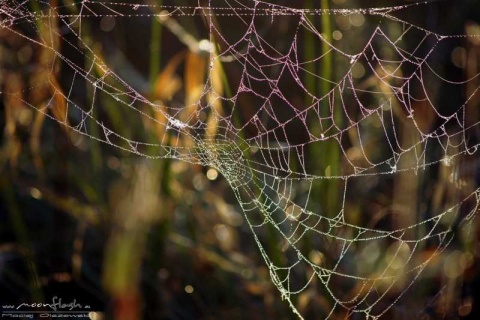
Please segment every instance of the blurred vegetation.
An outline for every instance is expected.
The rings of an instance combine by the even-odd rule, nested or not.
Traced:
[[[0,87],[2,92],[13,92],[17,95],[0,95],[0,302],[49,301],[54,295],[92,305],[100,312],[93,319],[295,319],[271,282],[269,273],[229,185],[215,169],[169,159],[155,160],[137,156],[76,134],[27,105],[25,101],[40,108],[55,99],[49,115],[60,122],[68,123],[66,100],[56,93],[70,91],[83,106],[101,105],[93,110],[94,116],[122,135],[154,142],[167,137],[162,143],[175,145],[179,137],[165,133],[166,128],[152,125],[127,108],[115,108],[113,102],[87,85],[69,88],[71,75],[65,73],[54,54],[0,25]],[[201,19],[145,18],[126,23],[120,18],[106,16],[100,19],[83,19],[82,35],[95,54],[120,69],[119,73],[159,106],[192,105],[203,93],[210,56],[195,49],[203,38],[215,43]],[[373,186],[366,195],[360,185],[353,188],[352,199],[345,204],[350,219],[366,225],[406,225],[429,216],[426,212],[440,212],[462,196],[449,178],[461,166],[462,182],[478,189],[478,164],[458,162],[448,167],[439,165],[422,174],[402,175],[394,181],[369,181]],[[429,266],[428,274],[402,302],[389,316],[393,319],[403,319],[410,305],[419,308],[422,319],[476,318],[479,314],[478,235],[475,224],[467,231],[459,230],[460,237]],[[454,4],[439,1],[427,6],[405,11],[403,19],[441,33],[478,34],[480,13],[477,2],[464,0]],[[312,22],[324,33],[324,37],[350,53],[359,50],[382,18],[358,16],[332,15],[312,16]],[[468,79],[480,72],[480,44],[477,39],[459,39],[453,48],[445,48],[445,56],[435,57],[437,65],[444,65],[445,78]],[[342,62],[306,30],[299,50],[307,61],[326,54],[323,58],[307,66],[309,72],[334,81],[341,76]],[[337,180],[324,180],[314,187],[311,206],[330,212],[340,212],[342,187]],[[338,148],[332,138],[332,143],[310,150],[310,158],[321,160],[315,171],[327,176],[339,175],[343,171]],[[364,6],[382,6],[411,3],[407,1],[304,0],[294,4],[284,0],[277,3],[308,8],[354,8]],[[297,300],[307,319],[319,319],[331,304],[328,295],[319,296],[308,291]],[[217,93],[232,96],[231,82],[237,82],[235,71],[217,61],[210,74]],[[457,106],[479,83],[472,84],[447,94],[437,89],[442,107]],[[322,96],[330,91],[329,83],[306,73],[303,80],[308,88]],[[277,261],[281,260],[280,239],[269,233],[261,235]],[[43,41],[51,43],[62,53],[62,39],[37,25]],[[367,87],[381,85],[359,68],[355,77]],[[293,31],[288,26],[274,30],[279,46],[291,46],[282,38]],[[372,140],[365,147],[371,155],[380,153],[379,141]],[[214,117],[209,117],[206,137],[215,135],[217,128]],[[404,142],[416,138],[409,135],[411,128],[406,125],[398,129]],[[433,115],[426,110],[418,121],[431,126]],[[470,100],[472,118],[478,119],[478,99]],[[409,211],[398,222],[389,216],[396,210]],[[187,1],[158,1],[151,4],[186,5]],[[212,99],[212,108],[221,114],[223,105]],[[359,149],[352,145],[348,152],[354,161]],[[31,11],[41,9],[36,1],[27,1]],[[247,114],[240,114],[232,120],[242,124]],[[89,59],[65,51],[84,64]],[[71,0],[55,0],[51,4],[72,4]],[[70,6],[71,15],[78,14],[79,6]],[[92,70],[96,77],[102,77],[102,70]],[[94,123],[86,123],[90,130],[98,130]],[[144,110],[148,114],[158,118],[160,113]],[[235,33],[233,25],[221,31]],[[60,21],[54,21],[53,28],[60,28]],[[188,110],[178,118],[189,118]],[[50,78],[48,85],[38,79]],[[333,116],[341,123],[342,114]],[[424,247],[425,257],[431,253]]]

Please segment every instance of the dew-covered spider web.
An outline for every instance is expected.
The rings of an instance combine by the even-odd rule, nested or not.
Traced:
[[[0,3],[0,33],[26,43],[36,54],[35,61],[28,57],[15,62],[2,61],[2,69],[19,68],[23,77],[33,74],[36,79],[18,91],[13,78],[3,84],[1,95],[5,101],[19,101],[63,125],[72,140],[87,137],[139,156],[154,159],[171,158],[216,169],[226,179],[234,193],[270,273],[271,280],[297,316],[306,317],[302,300],[305,295],[326,297],[327,304],[320,305],[325,318],[379,318],[394,308],[445,250],[459,232],[470,226],[479,204],[480,190],[473,178],[476,168],[480,116],[478,111],[480,80],[478,71],[465,68],[470,58],[467,48],[479,44],[474,32],[442,33],[420,20],[434,3],[412,4],[379,8],[346,9],[299,6],[294,8],[262,1],[239,0],[191,2],[181,6],[143,2],[139,3],[89,0],[33,1],[6,0]],[[137,74],[114,59],[114,54],[96,46],[93,40],[100,24],[105,29],[147,23],[156,18],[186,49],[171,57],[169,68],[189,59],[204,67],[184,82],[203,83],[195,93],[169,94],[170,81],[158,81],[158,95],[149,93],[149,86]],[[132,128],[119,128],[113,120],[105,121],[105,114],[132,117]],[[142,126],[155,127],[156,139],[144,139]],[[417,13],[417,21],[409,21],[407,12]],[[268,245],[268,237],[276,239],[278,247]]]

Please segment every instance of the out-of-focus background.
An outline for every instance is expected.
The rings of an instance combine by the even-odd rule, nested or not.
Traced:
[[[54,120],[65,121],[66,105],[54,90],[66,92],[86,110],[93,105],[94,117],[122,135],[155,142],[161,134],[159,129],[126,108],[116,108],[100,94],[95,95],[89,86],[71,85],[71,75],[64,71],[56,56],[22,35],[29,32],[21,23],[10,26],[1,21],[8,21],[8,6],[20,5],[31,11],[47,10],[47,1],[4,1],[0,7],[0,91],[18,93],[14,95],[0,95],[0,297],[1,304],[29,301],[50,301],[53,295],[91,305],[99,312],[91,318],[142,319],[296,319],[275,287],[239,205],[226,180],[215,169],[171,159],[151,159],[126,152],[84,136],[74,134]],[[153,18],[149,15],[127,18],[114,14],[81,19],[82,36],[90,48],[133,87],[154,102],[172,107],[192,104],[203,92],[209,57],[192,50],[211,35],[201,16]],[[423,291],[412,295],[417,301],[409,301],[409,291],[401,301],[390,319],[403,319],[411,304],[419,308],[416,314],[423,319],[475,319],[479,314],[480,287],[477,225],[462,231],[433,262],[432,275],[422,283]],[[382,219],[382,223],[395,223],[387,217],[400,206],[411,205],[405,212],[414,216],[437,210],[462,198],[461,183],[470,191],[479,187],[479,164],[470,158],[455,170],[436,165],[415,182],[417,175],[371,179],[369,186],[356,186],[351,193],[359,192],[361,198],[346,199],[346,205],[353,215]],[[441,69],[443,78],[458,81],[471,80],[464,85],[437,84],[435,102],[441,109],[458,108],[480,83],[473,78],[480,72],[480,40],[460,37],[431,56],[431,64]],[[400,11],[393,15],[438,34],[480,34],[480,3],[475,0],[435,1]],[[365,46],[375,27],[380,26],[399,33],[399,24],[382,17],[357,13],[312,16],[312,23],[343,52],[356,52]],[[294,2],[278,0],[276,4],[306,8],[347,9],[411,4],[413,1],[306,0]],[[27,34],[31,39],[40,38],[56,44],[59,52],[82,64],[89,52],[70,52],[62,42],[76,40],[71,35],[57,36],[40,27],[37,34]],[[307,319],[321,319],[332,302],[327,297],[306,294],[298,301]],[[269,25],[267,32],[279,48],[292,46],[287,39],[297,25],[291,17],[286,16]],[[320,57],[325,49],[315,36],[301,31],[298,52],[305,57]],[[333,56],[332,60],[319,59],[314,71],[338,80],[346,69]],[[367,68],[360,65],[353,76],[368,89],[378,84]],[[217,17],[223,33],[233,39],[238,31],[228,17]],[[48,5],[62,6],[74,16],[82,6],[69,0],[55,0]],[[478,121],[478,96],[469,101],[471,123]],[[225,63],[227,79],[235,84],[241,72]],[[146,4],[169,6],[193,5],[183,0],[156,2],[152,0]],[[282,246],[277,238],[262,233],[267,249]],[[49,118],[28,104],[38,108],[56,98]],[[418,121],[427,125],[436,120],[432,113],[419,111]],[[373,139],[365,148],[372,155],[382,152]],[[318,196],[311,199],[318,206],[336,206]],[[418,41],[406,39],[403,46],[413,52]],[[391,45],[379,42],[374,45],[388,55]],[[319,78],[311,78],[310,85],[322,90]],[[322,162],[335,163],[338,158],[321,155]],[[53,74],[55,80],[46,85],[37,85]],[[408,132],[409,126],[398,127],[399,133]],[[369,216],[367,212],[379,212],[383,217]],[[228,82],[220,85],[223,92],[228,91]],[[149,7],[141,7],[139,12],[148,13]],[[297,93],[301,105],[305,95]],[[343,192],[338,185],[333,192]]]

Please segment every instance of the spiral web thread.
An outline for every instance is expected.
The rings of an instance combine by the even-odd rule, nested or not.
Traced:
[[[385,314],[415,282],[432,259],[442,253],[452,240],[454,226],[469,224],[477,210],[480,194],[475,186],[463,186],[460,199],[414,221],[394,224],[397,228],[362,226],[350,218],[347,204],[360,185],[372,178],[386,179],[403,175],[425,176],[428,169],[440,166],[455,167],[461,159],[476,159],[478,143],[470,138],[478,129],[478,119],[468,118],[470,102],[475,98],[479,87],[470,90],[463,102],[450,111],[440,109],[427,82],[433,79],[444,86],[461,87],[477,82],[477,75],[463,82],[447,80],[429,61],[439,45],[469,37],[462,35],[441,35],[401,20],[394,14],[408,7],[328,10],[288,8],[260,1],[227,1],[180,7],[149,4],[84,0],[53,6],[45,1],[37,1],[42,11],[28,9],[26,1],[3,1],[0,8],[0,27],[55,55],[50,74],[55,75],[55,63],[74,74],[66,90],[55,90],[47,103],[38,105],[25,98],[28,94],[4,91],[2,97],[15,96],[25,104],[80,134],[143,157],[155,159],[172,158],[215,168],[226,178],[235,194],[270,272],[272,281],[297,315],[301,317],[302,309],[296,305],[302,293],[312,292],[330,296],[331,307],[325,314],[326,318],[344,312],[345,316],[359,313],[368,318],[376,318]],[[207,46],[194,48],[208,59],[210,66],[202,94],[190,105],[181,106],[151,101],[110,68],[90,45],[82,26],[89,19],[100,19],[106,15],[127,22],[150,18],[204,19],[210,39]],[[314,16],[360,15],[377,19],[378,24],[360,51],[350,53],[328,40],[314,23]],[[112,101],[116,107],[134,110],[143,120],[164,129],[156,144],[119,134],[95,117],[99,95]],[[327,212],[316,204],[320,196],[316,184],[334,181],[338,187],[340,206],[333,212]],[[328,150],[338,152],[342,170],[334,173],[318,170],[310,154],[312,149]],[[343,76],[336,80],[324,78],[309,69],[311,64],[320,64],[327,55],[333,55],[344,68]],[[214,71],[221,65],[239,71],[240,81],[231,85],[231,94],[216,90]],[[263,30],[278,27],[282,18],[295,25],[288,37],[288,45],[281,47]],[[324,45],[327,50],[312,60],[306,60],[299,53],[305,33],[313,36],[317,46]],[[273,231],[282,241],[282,258],[277,260],[262,239],[262,234]],[[83,107],[72,95],[76,87],[84,83],[94,92],[91,104]],[[63,47],[82,55],[87,63],[81,64],[71,59],[52,41],[56,37],[63,40]],[[307,74],[319,83],[328,83],[328,90],[323,94],[310,90],[304,80]],[[222,30],[219,21],[223,18],[234,19],[237,36],[229,38],[226,24]],[[66,101],[65,118],[53,116],[51,111],[59,99]],[[419,103],[427,109],[433,121],[427,126],[416,113]],[[406,144],[399,135],[399,127],[407,128],[415,138]],[[387,253],[368,258],[369,249],[389,246]],[[400,26],[402,33],[393,35],[388,31],[386,22]],[[377,43],[389,48],[393,55],[384,59]],[[380,143],[381,153],[372,153],[369,143]],[[306,106],[294,100],[292,92],[305,98]],[[360,64],[366,74],[359,78],[354,75]],[[431,248],[430,256],[420,258],[418,252]],[[215,122],[215,131],[208,133],[208,121]],[[358,152],[353,158],[348,149],[354,147]],[[45,83],[52,83],[52,77],[45,77]],[[54,36],[44,38],[45,30]],[[42,84],[35,83],[27,92]],[[303,244],[307,237],[310,245]],[[402,40],[409,39],[409,46]]]

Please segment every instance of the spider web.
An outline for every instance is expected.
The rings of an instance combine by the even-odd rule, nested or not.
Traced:
[[[44,50],[53,57],[44,83],[54,88],[46,103],[36,103],[26,96],[42,85],[39,81],[21,93],[2,90],[5,99],[12,96],[77,133],[139,156],[155,159],[171,158],[214,168],[227,180],[236,196],[275,285],[297,315],[302,318],[301,296],[306,293],[329,296],[330,305],[324,318],[362,314],[367,318],[378,318],[385,314],[420,277],[431,261],[441,254],[453,239],[454,231],[470,223],[478,208],[480,192],[473,184],[459,186],[463,180],[460,166],[472,167],[477,157],[479,120],[471,110],[479,90],[477,73],[467,80],[447,79],[435,59],[440,51],[469,37],[464,35],[441,35],[401,19],[397,13],[422,7],[417,4],[393,7],[358,9],[316,9],[292,8],[259,1],[210,1],[189,6],[162,6],[153,4],[83,0],[65,1],[61,6],[38,0],[36,8],[28,7],[28,1],[3,1],[0,8],[0,28],[27,40],[39,50]],[[103,16],[130,23],[155,18],[170,26],[172,33],[179,29],[174,19],[202,21],[207,40],[194,41],[183,34],[183,42],[209,63],[203,90],[196,99],[186,104],[158,101],[147,97],[141,85],[132,85],[120,69],[114,70],[92,45],[87,27],[89,21],[99,21]],[[408,200],[390,200],[398,207],[387,224],[362,205],[362,199],[378,185],[395,193],[395,189],[416,179],[425,181],[439,167],[451,172],[457,192],[423,212]],[[114,113],[124,109],[134,111],[143,121],[159,128],[158,141],[143,141],[133,129],[128,137],[97,116],[103,106],[98,101],[100,96],[112,102]],[[368,30],[370,36],[356,46],[334,41],[320,30],[318,20],[325,16],[372,20],[374,26]],[[439,101],[440,89],[462,90],[469,86],[460,104],[446,106]],[[308,58],[304,50],[308,36],[323,50]],[[92,95],[89,102],[79,100],[75,93],[78,86],[87,86]],[[67,84],[57,85],[59,65],[71,75]],[[268,247],[264,234],[272,234],[279,241],[278,248]],[[335,63],[337,74],[317,70],[316,66],[327,68],[329,61]],[[283,25],[287,25],[280,41],[274,36]],[[61,116],[54,113],[65,100]],[[73,59],[76,54],[84,58],[82,62]],[[62,49],[56,41],[62,39]],[[334,159],[335,163],[322,163]]]

